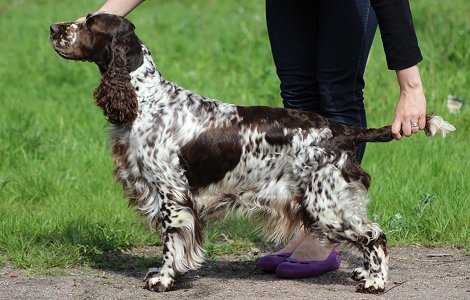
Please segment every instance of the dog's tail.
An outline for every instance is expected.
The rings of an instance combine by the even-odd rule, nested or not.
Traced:
[[[387,142],[393,140],[392,130],[390,125],[380,128],[359,129],[354,139],[358,142]],[[426,115],[426,125],[424,130],[427,136],[433,136],[439,133],[443,138],[449,133],[455,131],[456,129],[453,125],[446,121],[442,117],[435,115]]]

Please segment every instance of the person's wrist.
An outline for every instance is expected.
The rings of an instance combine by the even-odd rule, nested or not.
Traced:
[[[422,90],[422,84],[420,76],[418,66],[414,66],[409,68],[397,71],[397,77],[401,92],[402,91],[418,91]]]

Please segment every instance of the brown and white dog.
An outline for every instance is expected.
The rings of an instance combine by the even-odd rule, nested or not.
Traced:
[[[384,142],[393,140],[390,126],[377,129],[360,129],[333,122],[313,113],[280,108],[236,106],[200,96],[164,79],[156,68],[149,51],[136,36],[133,24],[123,18],[108,14],[98,14],[87,17],[86,21],[53,24],[50,34],[54,49],[65,59],[91,61],[97,64],[102,75],[101,83],[94,93],[97,105],[102,108],[111,126],[112,155],[116,166],[115,175],[122,184],[130,200],[149,220],[153,226],[159,227],[164,248],[163,265],[156,273],[153,268],[146,278],[146,288],[157,291],[165,291],[173,287],[176,275],[199,267],[204,259],[202,228],[207,218],[225,212],[239,210],[247,214],[261,214],[266,222],[265,231],[272,240],[282,240],[291,237],[293,233],[303,228],[334,242],[348,242],[363,252],[364,266],[353,271],[353,278],[359,281],[358,291],[376,293],[384,290],[388,269],[388,258],[385,235],[378,225],[368,221],[366,212],[370,177],[355,160],[354,147],[361,142]],[[456,129],[438,116],[428,116],[425,130],[428,135],[445,134]]]

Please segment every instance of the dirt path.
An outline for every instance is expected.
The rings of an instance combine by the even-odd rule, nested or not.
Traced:
[[[24,273],[5,266],[0,272],[0,299],[176,299],[348,299],[470,299],[470,256],[464,255],[463,251],[452,249],[408,248],[391,248],[391,280],[387,287],[388,291],[383,296],[366,295],[355,293],[355,282],[349,279],[349,272],[353,266],[359,265],[359,258],[343,254],[343,263],[340,270],[317,278],[301,280],[281,280],[272,275],[259,272],[254,267],[253,260],[257,258],[252,256],[227,257],[207,263],[201,270],[185,275],[178,285],[177,290],[162,294],[153,293],[143,289],[141,280],[149,263],[157,258],[156,253],[160,249],[146,249],[123,254],[109,256],[104,259],[107,264],[100,269],[80,269],[68,270],[65,275],[55,276],[28,276]]]

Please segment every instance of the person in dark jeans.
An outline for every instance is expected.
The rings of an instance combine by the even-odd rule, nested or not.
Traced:
[[[369,54],[378,23],[380,27],[389,69],[397,70],[397,76],[401,92],[393,125],[394,136],[399,139],[402,134],[408,136],[424,128],[426,105],[417,65],[422,59],[413,26],[408,0],[326,0],[306,1],[266,0],[267,25],[274,61],[280,82],[281,96],[285,107],[315,112],[335,121],[359,127],[366,127],[366,117],[363,92],[365,86],[364,74]],[[300,231],[297,237],[279,251],[261,258],[257,263],[258,267],[267,271],[275,271],[279,277],[299,278],[319,275],[339,268],[340,261],[333,245],[323,244],[317,239]],[[365,144],[357,146],[356,157],[360,163],[364,154]]]
[[[281,82],[280,87],[284,107],[316,112],[334,121],[360,127],[366,127],[363,91],[365,86],[364,74],[370,50],[377,26],[380,28],[389,69],[395,70],[400,90],[400,97],[395,110],[395,116],[392,127],[393,134],[396,139],[413,134],[425,128],[426,101],[417,65],[422,59],[415,32],[408,0],[266,0],[266,15],[269,38],[278,76]],[[278,276],[296,278],[315,276],[339,268],[340,260],[333,245],[321,243],[318,238],[299,232],[295,238],[277,252],[263,257],[258,261],[257,266],[266,271],[275,271]],[[133,10],[143,0],[108,0],[97,12],[104,12],[124,16]],[[361,162],[366,145],[359,145],[356,152],[356,159]]]
[[[268,0],[266,8],[267,25],[272,52],[278,75],[281,81],[281,94],[284,107],[316,112],[335,121],[366,128],[366,118],[363,100],[364,78],[365,68],[377,25],[375,14],[368,1],[274,1]],[[357,155],[358,161],[362,159],[365,145],[361,145],[358,150]]]

